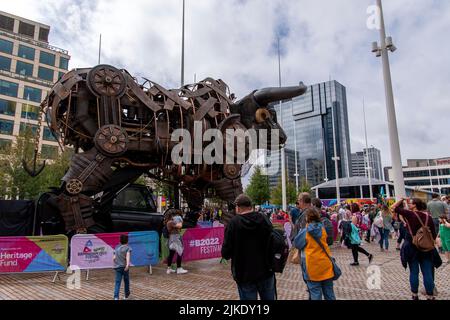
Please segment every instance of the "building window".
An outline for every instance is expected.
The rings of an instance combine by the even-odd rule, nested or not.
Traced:
[[[16,68],[16,73],[19,74],[30,77],[34,76],[33,75],[33,65],[31,64],[20,61],[17,61]]]
[[[2,15],[0,15],[0,28],[3,29],[7,30],[12,32],[14,27],[14,20],[13,18]]]
[[[37,106],[32,105],[28,104],[23,104],[21,110],[21,117],[25,119],[36,120],[38,119],[39,111],[39,107]]]
[[[0,39],[0,52],[6,53],[8,54],[12,54],[13,48],[13,43],[9,41],[2,39]]]
[[[19,57],[31,60],[34,60],[35,56],[35,49],[33,48],[22,45],[19,45],[18,55]]]
[[[19,24],[19,34],[31,37],[32,38],[34,38],[35,26],[31,24],[26,23],[22,21],[20,21]]]
[[[29,129],[30,131],[31,129],[31,133],[34,135],[32,136],[36,135],[38,126],[37,125],[33,125],[28,123],[21,122],[20,125],[20,129],[19,134],[21,135],[25,135]]]
[[[12,143],[12,140],[8,139],[0,139],[0,152],[11,147]]]
[[[2,99],[0,99],[0,114],[11,116],[14,116],[15,114],[16,104],[15,102]]]
[[[39,40],[41,41],[48,42],[49,30],[50,29],[46,28],[40,27],[39,30]]]
[[[66,70],[68,70],[68,67],[69,59],[62,57],[60,57],[59,69],[60,68]]]
[[[18,91],[18,84],[16,83],[11,82],[3,80],[0,80],[0,94],[13,97],[17,97]]]
[[[51,131],[50,128],[46,127],[44,127],[43,138],[44,140],[51,141],[56,141],[56,140]]]
[[[46,159],[56,159],[58,156],[58,147],[49,145],[42,144],[41,154],[41,158]]]
[[[45,80],[53,82],[54,71],[50,69],[43,67],[39,67],[38,72],[38,77]]]
[[[40,103],[41,101],[42,95],[42,91],[39,89],[31,87],[25,86],[24,91],[23,99],[30,101],[36,102]]]
[[[40,54],[40,63],[52,66],[56,65],[55,64],[55,55],[50,53],[44,52],[46,51],[41,51]]]
[[[12,135],[13,133],[14,121],[7,120],[1,119],[0,120],[0,134]]]
[[[59,72],[58,75],[58,80],[59,80],[63,77],[65,73],[63,72]]]
[[[11,69],[11,59],[3,56],[0,56],[0,70],[10,71]]]

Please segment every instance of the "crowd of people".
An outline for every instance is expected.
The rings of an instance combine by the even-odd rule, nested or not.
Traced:
[[[287,242],[292,247],[289,259],[293,261],[296,256],[300,265],[300,270],[311,300],[336,300],[333,285],[340,275],[340,271],[329,247],[343,247],[351,250],[353,261],[349,264],[355,267],[359,265],[359,253],[366,255],[369,265],[375,256],[363,248],[363,241],[379,243],[381,255],[389,250],[389,238],[395,239],[397,244],[395,249],[400,251],[400,261],[405,268],[409,268],[409,280],[413,300],[418,300],[419,272],[422,274],[427,299],[434,300],[437,293],[434,281],[436,268],[440,267],[443,263],[437,249],[446,256],[447,263],[450,263],[450,200],[448,196],[441,199],[435,194],[428,204],[417,198],[400,200],[391,206],[384,204],[360,206],[356,203],[347,204],[343,203],[330,208],[324,207],[320,199],[311,197],[309,193],[299,193],[295,207],[286,212],[266,210],[254,205],[248,196],[244,194],[237,197],[235,201],[236,214],[226,225],[221,254],[223,259],[231,261],[231,270],[241,300],[256,300],[258,296],[263,300],[275,300],[277,297],[275,273],[268,254],[268,248],[273,238],[273,221],[283,221],[290,226]],[[163,235],[167,240],[169,255],[167,261],[167,274],[183,274],[188,272],[181,265],[184,250],[180,233],[183,226],[182,210],[172,209],[165,214]],[[125,281],[125,297],[130,296],[129,273],[130,255],[132,251],[125,236],[115,250],[114,259],[116,275],[114,298],[118,299],[121,280]],[[205,209],[199,215],[202,221],[221,219],[221,209],[212,210]],[[172,260],[177,254],[176,269],[171,268]]]
[[[359,265],[359,252],[366,256],[370,265],[375,256],[363,248],[363,241],[379,243],[380,255],[389,251],[389,239],[397,240],[395,250],[400,251],[400,260],[403,266],[409,269],[409,280],[413,300],[418,300],[419,273],[422,273],[425,289],[424,293],[429,300],[434,300],[437,293],[434,281],[435,269],[440,267],[443,263],[436,247],[446,255],[447,263],[450,263],[449,247],[450,243],[450,208],[448,196],[440,200],[436,194],[428,204],[420,199],[403,199],[389,207],[387,204],[365,205],[361,207],[358,203],[342,204],[329,208],[324,207],[320,199],[311,197],[309,193],[300,193],[295,207],[286,212],[281,210],[269,211],[253,207],[249,198],[243,194],[236,199],[236,210],[237,214],[226,228],[222,256],[232,261],[232,274],[237,284],[239,295],[242,300],[254,300],[258,296],[264,300],[276,299],[276,278],[267,259],[262,259],[266,253],[265,247],[270,238],[270,229],[267,222],[272,221],[284,220],[292,225],[290,238],[293,250],[297,250],[302,278],[306,285],[311,300],[336,300],[333,288],[334,281],[340,276],[340,270],[332,256],[330,246],[342,246],[351,250],[353,261],[349,264],[355,267]]]

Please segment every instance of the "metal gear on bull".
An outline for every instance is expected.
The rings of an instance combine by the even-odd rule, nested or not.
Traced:
[[[125,93],[126,87],[126,80],[123,74],[117,69],[111,66],[107,65],[99,65],[94,68],[89,72],[87,80],[88,86],[95,95],[102,96],[106,96],[111,97],[115,96],[120,97]]]
[[[97,148],[102,154],[109,156],[117,156],[121,155],[126,152],[127,149],[128,137],[127,133],[120,127],[116,125],[105,125],[98,130],[94,138],[94,141]]]
[[[76,195],[80,193],[81,192],[83,187],[83,183],[80,180],[76,179],[70,179],[67,183],[66,185],[66,189],[68,193],[72,195]]]

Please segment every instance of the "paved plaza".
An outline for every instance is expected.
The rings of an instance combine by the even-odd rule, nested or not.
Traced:
[[[154,299],[173,300],[191,299],[196,300],[234,300],[238,299],[236,286],[230,274],[230,265],[219,264],[219,259],[213,259],[186,263],[185,268],[189,270],[189,274],[181,275],[167,275],[165,266],[161,264],[153,267],[153,274],[149,274],[147,268],[142,267],[131,268],[131,283],[132,299],[137,300],[150,300]],[[360,255],[360,266],[354,268],[348,264],[352,261],[350,250],[338,247],[332,248],[333,254],[342,270],[344,275],[335,283],[335,292],[338,300],[410,300],[410,294],[408,277],[410,272],[404,270],[401,265],[398,251],[392,250],[382,253],[377,245],[364,243],[364,248],[375,255],[372,266],[379,266],[381,273],[380,289],[371,289],[367,287],[368,278],[374,279],[377,275],[372,273],[376,268],[367,270],[368,262],[365,256]],[[91,270],[87,281],[86,272],[82,272],[81,289],[68,289],[66,285],[68,275],[63,274],[52,284],[53,274],[22,274],[0,275],[0,299],[53,300],[103,300],[112,298],[114,283],[114,272],[110,270]],[[298,265],[288,264],[283,274],[277,274],[278,294],[280,300],[304,300],[308,298],[305,285],[301,278],[300,270]],[[436,281],[439,294],[437,300],[450,300],[450,267],[443,256],[444,265],[436,271]],[[376,286],[376,281],[372,282],[372,286]],[[421,281],[421,290],[423,285]]]

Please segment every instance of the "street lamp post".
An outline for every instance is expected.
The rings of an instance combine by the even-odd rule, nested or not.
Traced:
[[[384,83],[385,89],[388,127],[389,132],[391,156],[393,175],[394,189],[396,198],[399,199],[406,196],[404,180],[402,168],[400,147],[398,133],[395,109],[390,68],[389,61],[388,50],[393,52],[397,49],[392,42],[392,37],[386,37],[385,27],[381,0],[377,0],[380,16],[380,47],[377,42],[372,42],[372,52],[377,54],[375,55],[382,58]]]

